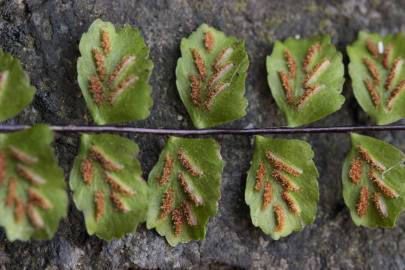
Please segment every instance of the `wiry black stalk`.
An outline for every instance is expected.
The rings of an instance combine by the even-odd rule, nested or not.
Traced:
[[[126,126],[82,126],[60,125],[51,125],[50,129],[59,133],[74,133],[78,132],[89,133],[125,133],[144,134],[167,135],[176,135],[180,136],[197,135],[258,135],[279,134],[326,133],[342,133],[355,132],[378,131],[405,131],[405,125],[372,126],[342,126],[320,127],[310,127],[294,128],[282,127],[260,128],[238,129],[186,129],[141,128]],[[0,125],[0,132],[10,132],[22,130],[30,128],[30,125]]]

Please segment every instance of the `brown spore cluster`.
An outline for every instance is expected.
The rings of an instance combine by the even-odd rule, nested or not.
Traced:
[[[196,48],[191,48],[191,54],[197,74],[192,73],[188,75],[191,90],[190,93],[190,99],[194,106],[210,111],[215,103],[215,101],[220,94],[230,86],[230,82],[226,80],[226,75],[234,69],[234,63],[230,60],[233,50],[232,48],[223,48],[216,56],[214,62],[211,67],[204,60],[205,55],[211,55],[214,51],[216,43],[214,34],[210,31],[206,31],[203,36],[202,43],[205,49],[205,53]]]
[[[100,32],[100,48],[94,47],[91,51],[96,71],[95,74],[91,75],[88,80],[88,89],[95,103],[99,107],[105,105],[109,105],[114,106],[122,95],[129,89],[133,87],[138,80],[138,76],[126,72],[135,62],[136,57],[132,54],[124,55],[121,59],[115,66],[111,74],[107,74],[106,58],[110,56],[113,50],[110,34],[107,29],[102,29]],[[104,102],[108,100],[108,103]]]
[[[296,86],[297,70],[297,62],[292,53],[285,47],[283,54],[288,71],[279,70],[278,74],[281,85],[284,91],[286,103],[294,108],[300,110],[305,106],[310,98],[317,94],[322,87],[317,81],[320,74],[326,70],[330,64],[330,60],[326,59],[317,60],[317,56],[320,54],[322,47],[318,41],[309,46],[302,62],[302,70],[305,78],[300,86]],[[300,87],[304,88],[304,92],[300,95],[295,95],[294,87]]]
[[[363,58],[363,63],[367,70],[371,78],[366,78],[363,80],[365,88],[368,92],[371,100],[375,108],[378,109],[382,106],[388,111],[392,110],[396,101],[405,88],[405,80],[398,77],[401,72],[401,68],[404,63],[404,58],[398,57],[392,60],[395,48],[392,44],[385,44],[383,53],[379,55],[377,44],[370,39],[366,41],[366,45],[369,55],[369,56]],[[383,74],[387,73],[384,84],[382,80]],[[388,97],[384,99],[384,92],[389,92]],[[380,74],[383,69],[385,73]],[[396,85],[393,82],[398,81]]]
[[[359,217],[363,217],[368,214],[369,200],[371,200],[375,208],[382,218],[388,218],[388,210],[384,202],[383,197],[387,199],[395,199],[399,197],[399,195],[396,191],[383,181],[383,178],[379,177],[381,173],[382,175],[387,168],[381,163],[362,145],[356,145],[357,156],[351,161],[351,165],[349,171],[349,178],[354,185],[358,185],[361,182],[362,166],[363,161],[367,166],[367,178],[372,184],[372,186],[368,186],[363,181],[363,185],[360,188],[359,195],[356,207],[356,212]]]
[[[275,219],[275,226],[274,230],[277,232],[282,232],[285,227],[285,223],[286,211],[296,216],[301,215],[301,210],[295,199],[293,194],[301,191],[300,187],[296,184],[291,177],[298,177],[303,174],[302,170],[290,164],[292,163],[285,160],[276,155],[272,150],[268,149],[264,152],[268,162],[268,164],[272,167],[269,173],[269,179],[265,180],[267,172],[263,161],[259,161],[259,165],[256,171],[256,183],[254,187],[255,192],[260,192],[264,185],[264,190],[261,194],[262,198],[262,209],[263,211],[267,210],[270,205],[273,204],[272,209]],[[273,187],[272,180],[282,188],[279,195],[283,203],[278,203],[275,199],[277,189]]]

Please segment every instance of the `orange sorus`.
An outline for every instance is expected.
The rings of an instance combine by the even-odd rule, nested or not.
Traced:
[[[262,205],[263,209],[266,209],[271,202],[273,197],[272,191],[272,187],[270,183],[268,182],[266,182],[264,186],[263,201]]]
[[[188,157],[183,148],[180,148],[178,152],[178,159],[186,170],[193,176],[201,176],[202,174],[203,173],[198,170],[200,169],[195,168],[191,163]]]
[[[366,43],[366,46],[368,50],[374,58],[377,58],[378,56],[378,48],[376,44],[377,43],[375,43],[370,39],[368,39]]]
[[[139,80],[139,77],[134,75],[131,75],[125,79],[114,89],[109,98],[110,104],[112,104],[113,105],[121,94],[127,89]]]
[[[99,76],[100,80],[104,80],[106,74],[105,63],[104,64],[105,59],[104,56],[99,49],[95,48],[93,48],[92,51],[96,66],[97,72]]]
[[[14,146],[9,146],[10,153],[13,158],[19,161],[28,165],[30,165],[34,164],[38,162],[38,158],[29,154],[22,150]]]
[[[53,208],[53,205],[42,195],[33,189],[29,187],[28,192],[28,196],[29,202],[44,209],[49,209]]]
[[[166,217],[169,213],[171,213],[174,201],[174,192],[172,188],[168,188],[170,189],[166,190],[163,196],[163,199],[161,207],[160,219],[162,219]]]
[[[232,62],[228,62],[228,63],[222,65],[218,67],[217,68],[212,76],[212,77],[209,82],[209,84],[211,87],[216,83],[222,79],[225,75],[227,73],[234,67],[234,64]]]
[[[363,217],[367,212],[368,206],[368,202],[369,194],[368,189],[366,186],[362,186],[360,190],[360,193],[356,209],[357,211],[358,216]]]
[[[392,82],[394,79],[399,70],[399,69],[402,65],[403,64],[403,60],[400,58],[396,58],[393,63],[386,80],[385,87],[386,90],[389,90],[391,86]]]
[[[266,171],[265,165],[263,161],[260,161],[259,166],[256,172],[256,182],[255,187],[254,187],[256,191],[257,191],[261,190],[263,185],[263,181]]]
[[[387,106],[389,110],[391,110],[394,102],[401,92],[403,92],[405,88],[405,80],[402,80],[390,94],[390,95],[387,100]]]
[[[135,194],[135,191],[134,191],[123,183],[115,176],[111,175],[113,174],[106,173],[105,179],[106,181],[111,187],[113,191],[121,194],[127,196],[131,196]]]
[[[177,208],[172,211],[172,220],[174,225],[175,235],[178,236],[181,234],[184,221],[183,216],[183,214],[181,208]]]
[[[41,185],[46,183],[46,181],[44,178],[37,174],[27,167],[21,164],[17,164],[17,172],[20,176],[28,181],[33,184],[37,185]]]
[[[287,63],[288,71],[289,71],[288,76],[289,78],[293,78],[296,76],[296,72],[297,68],[296,62],[291,52],[287,49],[285,49],[284,52],[284,58]]]
[[[210,87],[209,90],[207,98],[204,104],[205,108],[208,110],[210,110],[213,103],[214,103],[215,97],[227,88],[230,84],[229,83],[225,83],[219,82],[221,83],[218,83],[214,86]]]
[[[375,88],[374,83],[369,79],[368,79],[364,81],[366,88],[370,95],[372,101],[375,107],[378,107],[380,105],[381,101],[380,97],[376,89]]]
[[[161,177],[158,177],[159,184],[162,185],[166,184],[169,180],[169,178],[173,168],[174,162],[170,155],[168,154],[166,154],[165,159],[165,163],[163,168],[163,172]]]
[[[112,191],[110,195],[110,198],[114,206],[120,211],[125,213],[129,211],[129,209],[120,198],[118,193],[114,191]]]
[[[280,232],[284,229],[285,221],[285,215],[284,211],[281,206],[277,204],[273,208],[275,216],[276,224],[275,230],[276,232]]]
[[[124,56],[121,61],[117,64],[112,74],[110,75],[109,80],[109,84],[112,85],[113,83],[125,69],[135,62],[136,58],[134,55],[126,55],[128,56]]]
[[[388,210],[386,206],[382,200],[381,195],[379,192],[375,192],[372,199],[374,204],[376,208],[378,213],[383,217],[385,218],[388,217]]]
[[[315,65],[315,66],[306,76],[303,82],[303,83],[305,87],[309,87],[310,85],[314,84],[317,79],[321,73],[327,69],[331,63],[329,59],[324,59]]]
[[[296,177],[302,174],[302,171],[289,165],[289,164],[285,162],[279,158],[269,150],[267,151],[266,152],[266,156],[271,165],[275,168],[279,170],[283,171]]]
[[[100,106],[103,103],[104,99],[103,86],[98,76],[93,75],[90,79],[89,82],[89,90],[93,98],[95,103]]]
[[[93,176],[93,163],[90,159],[86,158],[82,161],[81,166],[81,172],[83,180],[85,183],[86,184],[91,184]]]
[[[297,106],[300,109],[305,105],[308,99],[317,93],[318,93],[321,88],[320,86],[308,85],[306,88],[304,93],[299,100]]]
[[[284,72],[282,71],[280,71],[278,72],[281,83],[285,93],[287,103],[291,105],[294,104],[293,94],[293,90],[290,84],[288,79],[288,75]]]
[[[197,106],[199,106],[201,102],[201,82],[198,77],[194,75],[190,75],[189,77],[191,89],[191,95],[190,93],[192,103]]]
[[[191,186],[188,183],[183,173],[181,171],[178,176],[179,181],[185,193],[186,193],[196,206],[200,206],[203,205],[204,202],[202,197],[195,193],[195,192]]]
[[[97,222],[103,217],[105,209],[105,203],[104,194],[101,190],[97,190],[94,195],[94,199],[96,211],[95,214],[96,222]]]
[[[362,170],[362,163],[360,158],[356,158],[352,160],[349,172],[349,176],[352,182],[352,183],[357,184],[360,182]]]
[[[111,43],[109,33],[105,30],[103,30],[102,33],[101,41],[104,54],[107,55],[111,52]]]
[[[91,148],[91,154],[93,158],[100,162],[103,168],[108,171],[118,171],[123,169],[124,167],[123,165],[116,162],[112,160],[106,155],[102,149],[95,145],[94,144]]]
[[[312,44],[308,49],[303,63],[303,69],[306,70],[312,61],[315,55],[315,54],[319,52],[321,48],[321,44],[317,42],[317,43]]]
[[[233,52],[233,48],[229,47],[230,48],[225,48],[221,50],[221,51],[216,58],[213,66],[215,71],[219,71],[223,65],[228,59]]]
[[[381,178],[378,175],[375,169],[371,168],[369,171],[368,176],[369,178],[378,190],[385,196],[389,198],[396,198],[399,196],[397,192],[396,192],[383,182]]]
[[[391,52],[392,52],[393,46],[389,44],[390,45],[385,46],[384,51],[382,63],[385,69],[388,69],[389,67],[389,60]]]
[[[283,191],[281,195],[282,199],[284,200],[288,207],[291,212],[295,214],[299,214],[300,212],[300,210],[298,206],[294,200],[291,196],[287,191]]]
[[[15,200],[15,207],[14,211],[15,217],[17,223],[21,222],[25,215],[25,207],[24,203],[21,199],[17,198]]]
[[[204,38],[204,45],[206,49],[209,53],[211,52],[214,46],[215,41],[212,32],[208,31],[206,33],[205,31]]]
[[[29,203],[27,206],[27,215],[30,222],[32,226],[36,229],[42,229],[44,226],[44,222],[40,214],[36,208],[31,204]]]
[[[194,61],[194,63],[200,76],[201,80],[205,80],[206,76],[206,69],[205,64],[200,54],[197,49],[192,49],[192,53]]]
[[[285,191],[290,191],[295,192],[300,190],[300,188],[293,183],[287,176],[283,175],[280,171],[274,170],[272,173],[272,177],[278,181]]]
[[[7,195],[6,204],[8,207],[12,207],[16,199],[16,187],[17,183],[15,179],[11,177],[8,183],[8,190]]]
[[[363,61],[372,77],[373,77],[375,84],[379,84],[381,80],[381,77],[376,65],[373,61],[367,58],[364,58]]]
[[[191,205],[187,202],[183,202],[182,205],[182,209],[187,221],[188,225],[193,226],[197,225],[197,221],[195,216],[194,216],[192,212]]]
[[[375,159],[365,148],[358,144],[357,149],[362,159],[366,161],[369,165],[373,167],[379,171],[385,171],[386,169],[386,167]]]

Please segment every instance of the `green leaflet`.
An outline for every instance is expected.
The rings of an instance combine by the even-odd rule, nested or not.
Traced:
[[[50,239],[56,232],[60,219],[66,216],[68,200],[65,188],[64,174],[61,168],[59,167],[53,151],[50,145],[53,140],[53,134],[46,125],[36,125],[30,129],[9,134],[0,134],[0,225],[4,227],[6,232],[7,238],[12,241],[17,239],[22,240],[27,240],[31,238],[38,239]]]
[[[277,240],[290,234],[294,231],[299,231],[303,229],[306,224],[314,223],[319,195],[317,178],[318,172],[312,159],[314,155],[310,145],[304,141],[300,140],[273,139],[260,136],[256,136],[255,143],[255,149],[251,167],[248,173],[245,194],[245,201],[249,205],[252,222],[256,227],[260,227],[264,233],[270,235],[273,239]]]
[[[86,102],[95,122],[99,124],[114,123],[138,120],[148,117],[153,102],[150,96],[151,92],[151,88],[148,81],[154,64],[149,59],[149,49],[146,45],[138,29],[133,28],[127,25],[117,32],[113,24],[97,19],[90,27],[88,32],[83,35],[79,44],[81,56],[78,60],[77,66],[78,74],[78,81]]]
[[[383,37],[377,34],[372,34],[360,31],[358,39],[355,43],[347,47],[347,51],[350,58],[349,71],[352,81],[353,89],[356,99],[364,111],[369,115],[380,125],[392,123],[405,117],[405,38],[402,34],[390,35]]]
[[[89,234],[95,234],[102,239],[109,240],[120,237],[135,230],[139,223],[145,221],[147,208],[148,190],[146,182],[141,177],[141,167],[139,161],[135,158],[139,151],[138,145],[128,139],[119,136],[106,134],[104,135],[93,135],[83,134],[81,138],[81,143],[78,156],[75,161],[70,177],[70,186],[73,191],[73,198],[77,208],[84,212],[86,227]]]
[[[380,140],[370,137],[353,133],[351,134],[352,144],[352,148],[345,160],[342,171],[343,193],[344,199],[347,206],[350,210],[351,216],[355,224],[370,227],[393,227],[401,211],[405,206],[405,168],[404,164],[405,158],[404,154],[399,150],[391,145]]]
[[[147,217],[147,225],[148,229],[155,228],[160,235],[165,236],[170,245],[174,246],[178,244],[196,240],[204,239],[206,232],[206,227],[209,218],[217,213],[218,203],[220,196],[221,175],[224,165],[220,153],[220,147],[213,139],[190,139],[175,137],[171,137],[162,152],[158,162],[149,175],[148,183],[150,192],[149,203],[149,207]]]
[[[196,128],[206,128],[215,126],[238,119],[246,115],[247,100],[244,98],[245,88],[245,83],[249,62],[245,47],[244,41],[240,41],[234,37],[228,37],[223,33],[203,23],[189,38],[183,38],[181,42],[181,53],[182,57],[178,60],[176,71],[176,83],[181,98]]]
[[[14,116],[30,104],[35,93],[35,89],[30,84],[28,76],[24,71],[19,60],[13,58],[10,54],[6,53],[0,48],[0,117],[0,121],[8,119]]]
[[[329,36],[298,40],[290,38],[283,42],[277,41],[271,55],[267,57],[268,82],[273,96],[278,106],[284,113],[289,127],[294,127],[310,123],[318,120],[340,109],[344,102],[344,98],[341,94],[344,81],[344,69],[341,53],[337,52],[331,41]]]

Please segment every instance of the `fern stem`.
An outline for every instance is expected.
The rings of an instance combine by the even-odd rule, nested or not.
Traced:
[[[319,127],[304,127],[296,128],[280,127],[260,128],[238,129],[177,129],[155,128],[143,128],[127,126],[112,126],[108,125],[92,126],[80,125],[76,126],[72,125],[51,125],[50,129],[59,133],[74,133],[78,132],[89,133],[126,133],[143,134],[166,135],[176,135],[180,136],[199,135],[255,135],[278,134],[303,134],[307,133],[311,134],[318,133],[341,133],[358,132],[381,131],[405,131],[405,125],[396,125],[378,126],[374,125],[368,126],[341,126]],[[22,130],[30,128],[30,125],[0,125],[0,132],[10,132]]]

